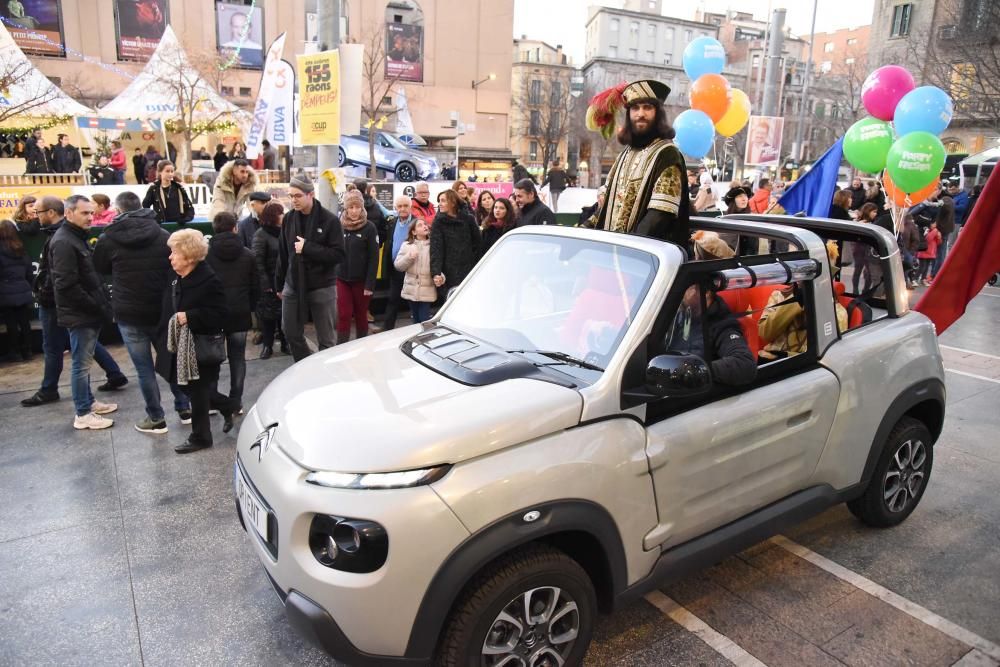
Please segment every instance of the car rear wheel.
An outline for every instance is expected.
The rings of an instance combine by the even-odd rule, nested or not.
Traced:
[[[338,147],[338,167],[343,167],[347,164],[346,153],[342,147]]]
[[[933,460],[932,436],[926,426],[920,421],[910,417],[903,417],[890,433],[872,479],[863,495],[847,503],[849,510],[866,524],[876,527],[889,527],[899,524],[909,516],[918,504],[926,488],[931,472]]]
[[[483,667],[551,667],[581,664],[591,640],[597,608],[594,588],[587,574],[579,564],[562,552],[549,547],[537,545],[507,555],[490,566],[472,582],[450,616],[440,647],[437,663],[449,667],[475,665]]]
[[[416,169],[410,162],[400,162],[395,169],[395,176],[397,180],[404,182],[413,182],[416,178]]]

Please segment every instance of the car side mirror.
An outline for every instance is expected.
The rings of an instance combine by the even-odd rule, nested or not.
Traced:
[[[659,397],[685,398],[705,394],[711,389],[712,384],[711,373],[707,362],[700,357],[684,352],[669,351],[655,357],[649,361],[646,371],[646,388],[649,393]]]

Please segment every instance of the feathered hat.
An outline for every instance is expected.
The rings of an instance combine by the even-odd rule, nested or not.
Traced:
[[[642,101],[652,101],[663,104],[670,92],[670,88],[666,84],[650,79],[627,83],[622,83],[596,94],[591,100],[586,113],[586,125],[589,130],[600,132],[605,139],[609,139],[616,133],[616,116],[618,111],[632,104]]]

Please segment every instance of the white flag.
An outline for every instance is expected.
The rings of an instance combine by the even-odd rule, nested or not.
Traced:
[[[272,97],[271,112],[267,125],[266,138],[274,146],[293,146],[294,105],[295,72],[291,64],[283,60],[276,65],[274,92]]]
[[[278,69],[277,65],[282,62],[282,54],[286,33],[282,33],[272,43],[267,53],[251,126],[246,138],[246,153],[248,159],[255,159],[259,154],[267,125],[272,109],[276,78]]]

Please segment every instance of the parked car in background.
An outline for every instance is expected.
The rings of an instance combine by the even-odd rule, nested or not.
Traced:
[[[394,174],[396,180],[407,182],[432,179],[439,173],[439,166],[436,160],[428,154],[407,145],[391,133],[379,131],[376,136],[375,145],[375,161],[377,169],[383,169]],[[360,135],[342,135],[338,153],[338,166],[343,167],[352,164],[366,166],[370,166],[370,157],[367,130],[363,129]]]

